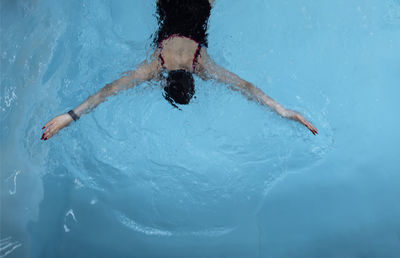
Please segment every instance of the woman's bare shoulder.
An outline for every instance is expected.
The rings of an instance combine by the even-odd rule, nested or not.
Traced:
[[[199,55],[197,61],[201,66],[203,66],[210,62],[211,61],[212,61],[207,51],[207,48],[203,47],[200,50]]]

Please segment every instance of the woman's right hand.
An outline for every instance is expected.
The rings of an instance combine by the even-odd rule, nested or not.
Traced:
[[[68,113],[65,113],[54,118],[46,124],[45,125],[41,130],[46,129],[42,135],[41,141],[42,140],[46,140],[50,138],[54,135],[60,130],[65,127],[68,126],[73,119],[72,118]]]

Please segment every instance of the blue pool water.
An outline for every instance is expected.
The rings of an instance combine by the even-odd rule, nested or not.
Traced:
[[[316,137],[296,123],[286,120],[221,85],[196,79],[196,99],[179,112],[163,99],[161,85],[146,84],[113,97],[48,141],[40,141],[41,128],[49,119],[74,107],[125,71],[132,69],[151,53],[151,35],[156,30],[155,1],[90,0],[50,1],[0,0],[1,82],[0,101],[1,175],[0,257],[64,258],[141,257],[227,257],[231,258],[356,257],[400,257],[400,151],[399,120],[400,70],[400,0],[354,0],[320,1],[313,0],[271,1],[262,0],[242,1],[216,0],[209,25],[209,52],[216,62],[256,85],[286,107],[300,111],[317,127],[320,134]]]

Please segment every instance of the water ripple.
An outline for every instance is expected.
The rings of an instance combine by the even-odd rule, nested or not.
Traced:
[[[18,248],[22,246],[22,244],[17,241],[13,241],[12,238],[13,237],[5,237],[7,238],[0,239],[0,258],[6,257],[7,256],[13,252]]]

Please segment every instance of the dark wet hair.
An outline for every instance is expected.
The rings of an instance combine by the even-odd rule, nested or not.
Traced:
[[[189,103],[195,92],[194,83],[194,79],[192,74],[184,70],[173,70],[168,72],[168,75],[166,79],[166,84],[164,88],[164,98],[170,102],[174,107],[178,108],[174,103],[181,104],[189,104]]]

